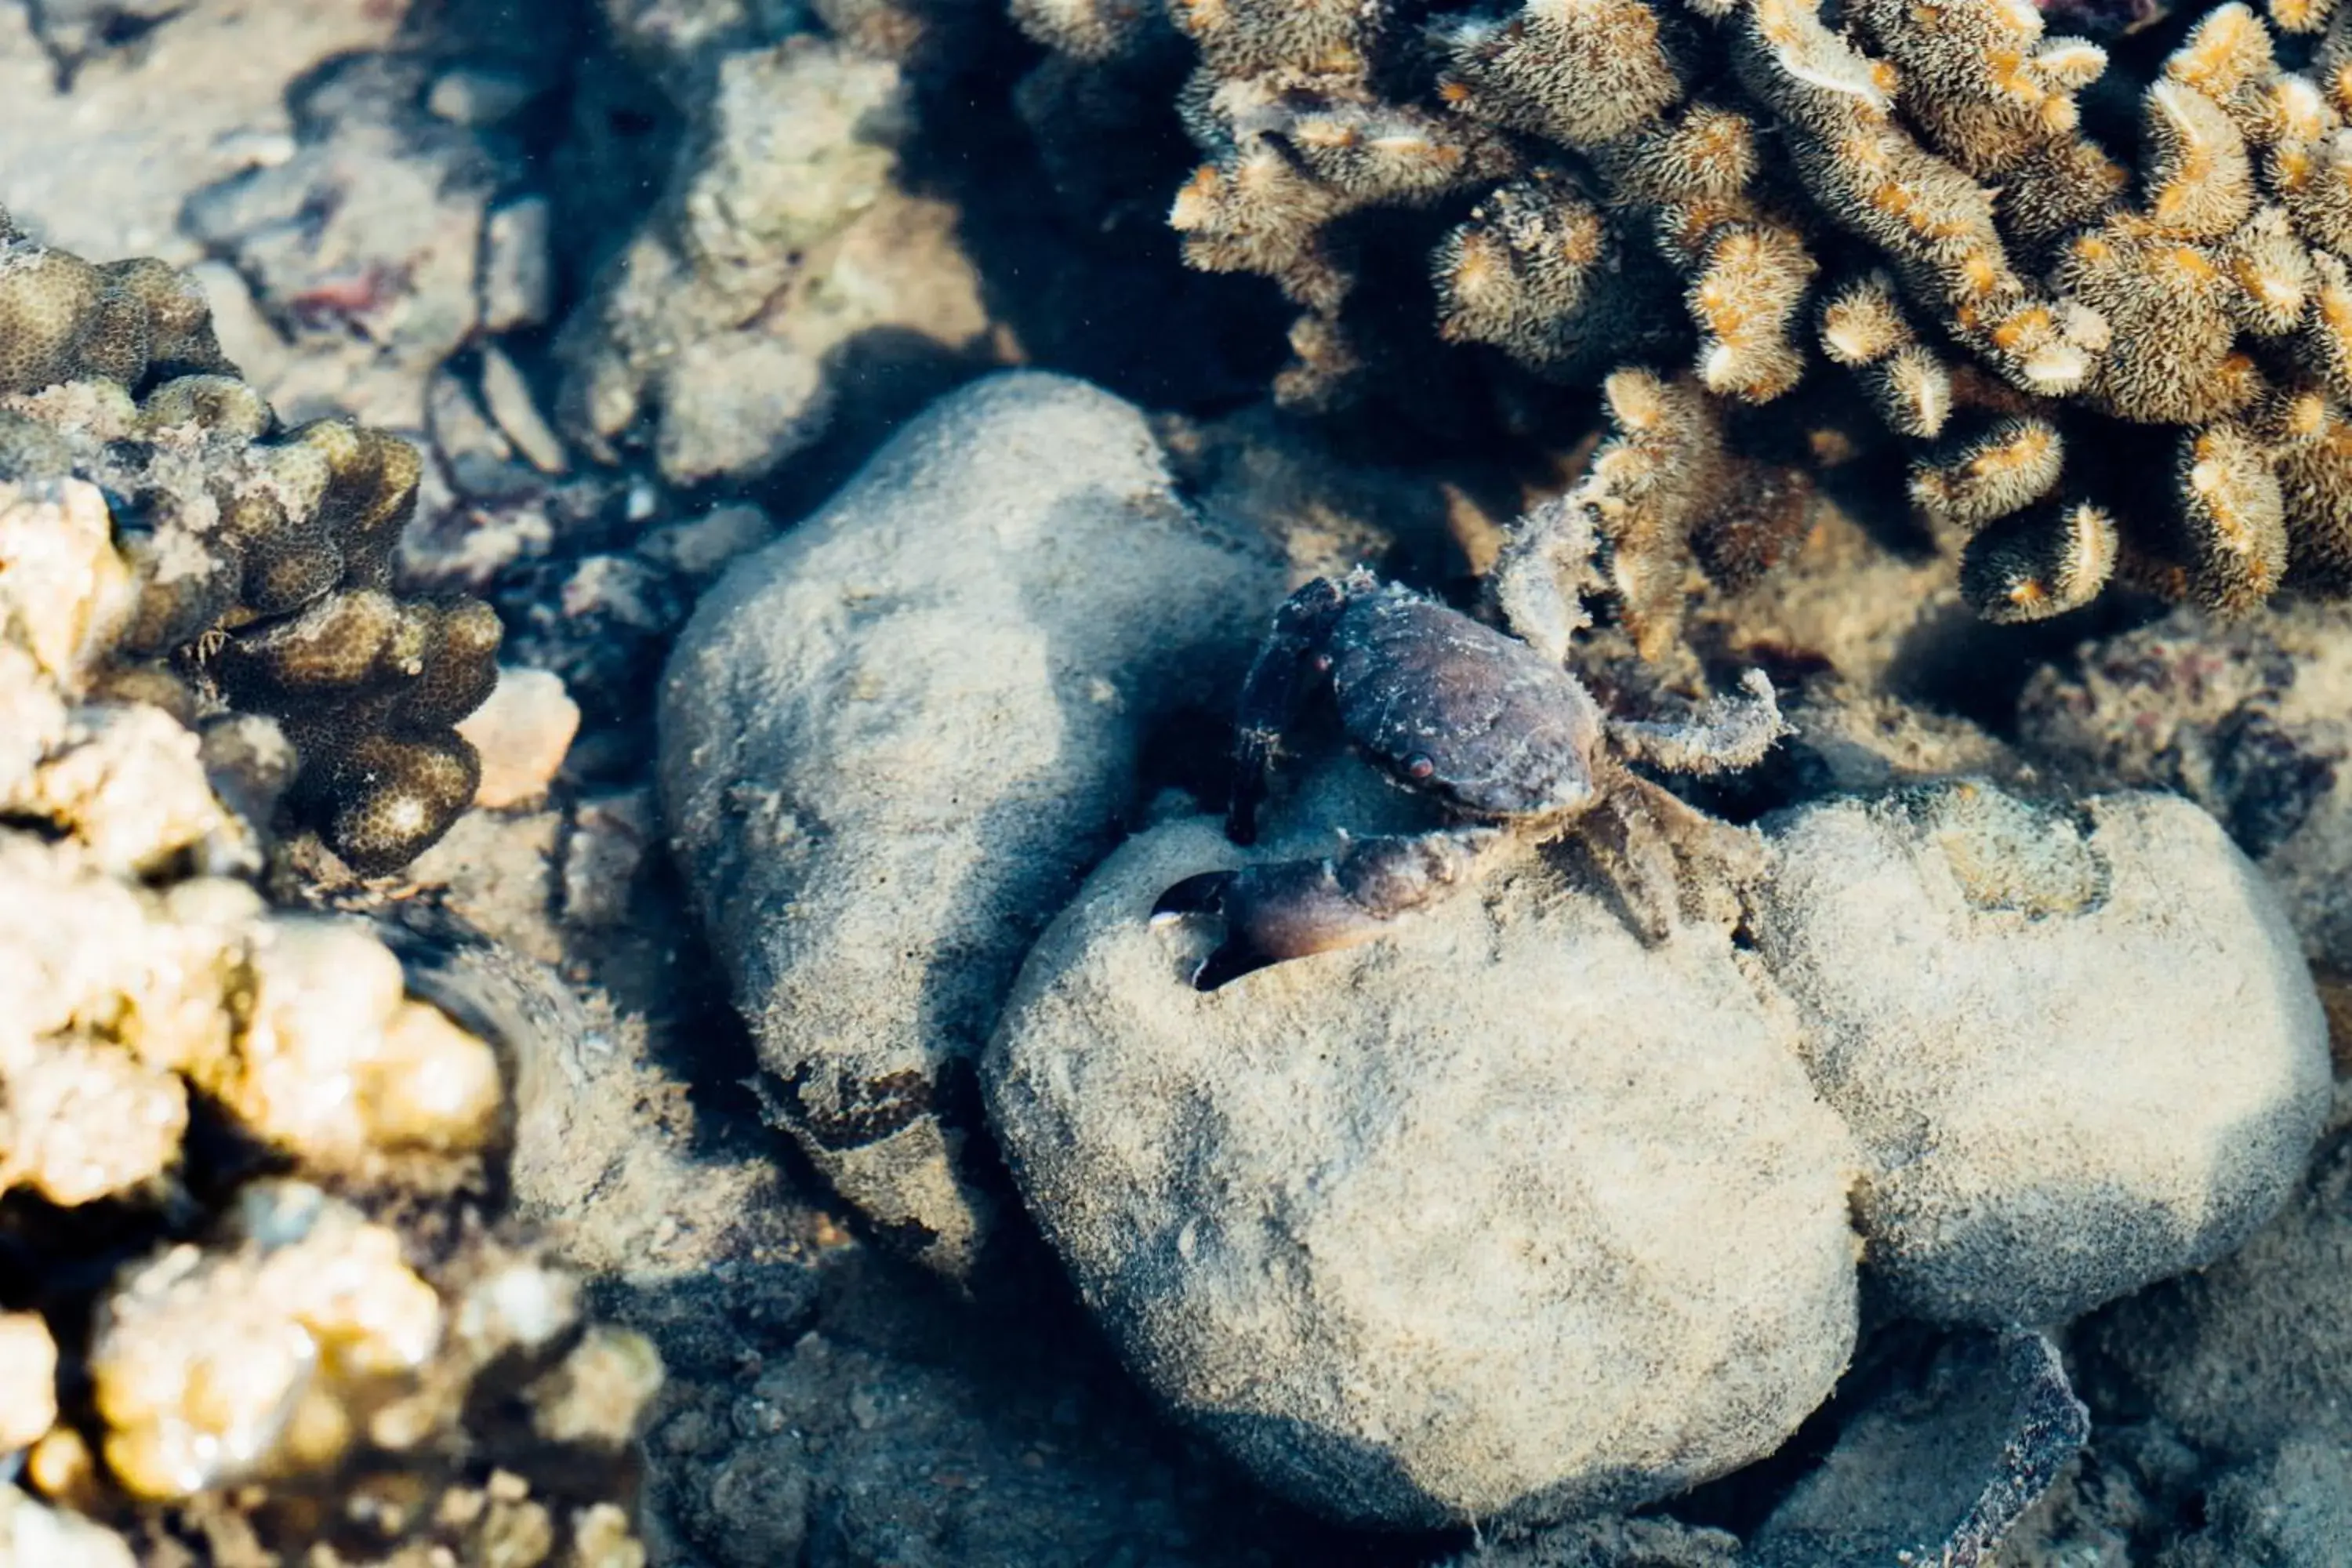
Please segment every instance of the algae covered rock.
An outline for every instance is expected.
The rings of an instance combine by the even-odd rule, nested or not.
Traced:
[[[961,248],[953,206],[897,188],[898,148],[913,132],[914,98],[901,68],[842,43],[803,33],[765,47],[724,47],[719,40],[671,37],[668,45],[708,58],[672,89],[689,125],[665,197],[600,272],[556,347],[564,375],[558,411],[569,437],[603,462],[643,440],[663,476],[674,483],[759,478],[821,439],[843,415],[868,427],[902,408],[919,384],[943,384],[949,365],[977,366],[992,357],[978,273]]]
[[[1954,1335],[1920,1366],[1897,1363],[1840,1390],[1840,1404],[1849,1407],[1844,1427],[1830,1457],[1796,1488],[1749,1542],[1751,1568],[1874,1568],[1885,1563],[1967,1563],[1983,1562],[2080,1451],[2089,1430],[2088,1412],[2068,1384],[2057,1346],[2038,1331]]]
[[[2025,803],[1982,784],[1960,783],[1869,800],[1840,799],[1800,808],[1775,829],[1780,865],[1755,921],[1760,955],[1803,1013],[1806,1062],[1823,1095],[1855,1131],[1869,1162],[1855,1209],[1876,1274],[1903,1310],[1938,1321],[1992,1324],[2063,1321],[2143,1285],[2213,1260],[2241,1243],[2284,1201],[2322,1126],[2331,1085],[2321,1007],[2278,899],[2209,816],[2179,798],[2141,793],[2095,796],[2074,812]]]
[[[953,1271],[969,1264],[989,1222],[960,1169],[961,1087],[1027,946],[1131,807],[1140,751],[1155,718],[1183,701],[1219,702],[1285,584],[1272,548],[1197,517],[1179,501],[1140,413],[1106,393],[1059,376],[1016,373],[982,381],[944,400],[903,431],[825,510],[735,567],[703,601],[670,661],[660,708],[662,783],[679,857],[777,1089],[782,1120],[843,1194],[927,1261]]]
[[[1523,1539],[1482,1540],[1469,1551],[1434,1564],[1432,1568],[1739,1568],[1738,1539],[1724,1531],[1692,1526],[1666,1518],[1607,1516],[1541,1530]]]
[[[2342,1560],[2347,1540],[2352,1540],[2352,1457],[2339,1442],[2296,1438],[2264,1460],[2229,1471],[2205,1497],[2206,1526],[2158,1559],[2160,1568],[2331,1568]]]
[[[1572,889],[1531,854],[1374,944],[1276,965],[1203,994],[1188,979],[1212,936],[1148,918],[1163,889],[1244,859],[1210,820],[1191,818],[1139,836],[1106,862],[1034,952],[985,1060],[992,1123],[1034,1213],[1133,1372],[1176,1411],[1277,1490],[1354,1523],[1399,1527],[1546,1517],[1645,1503],[1771,1453],[1832,1388],[1855,1336],[1855,1243],[1847,1225],[1848,1135],[1804,1079],[1783,1015],[1760,1001],[1723,931],[1695,926],[1648,950],[1605,901]],[[1328,847],[1295,837],[1268,847],[1276,857]]]

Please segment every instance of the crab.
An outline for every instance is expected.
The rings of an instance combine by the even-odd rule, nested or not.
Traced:
[[[1423,834],[1347,837],[1329,858],[1256,864],[1189,878],[1166,889],[1152,909],[1154,923],[1220,918],[1224,937],[1192,976],[1204,993],[1273,963],[1376,940],[1400,918],[1465,890],[1508,842],[1578,837],[1613,886],[1638,934],[1654,944],[1670,935],[1685,882],[1678,860],[1701,860],[1738,875],[1753,872],[1757,854],[1750,837],[1689,805],[1632,766],[1701,774],[1752,766],[1787,731],[1767,676],[1747,671],[1740,697],[1713,699],[1676,720],[1612,719],[1565,663],[1571,637],[1589,623],[1582,595],[1596,580],[1594,521],[1588,505],[1563,498],[1518,523],[1491,583],[1493,604],[1507,632],[1362,570],[1307,584],[1282,605],[1243,685],[1226,835],[1237,845],[1254,843],[1269,769],[1286,729],[1319,688],[1328,689],[1350,745],[1398,786],[1434,798],[1451,821]]]

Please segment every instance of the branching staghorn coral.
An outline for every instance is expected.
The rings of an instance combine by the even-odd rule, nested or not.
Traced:
[[[344,420],[320,420],[289,430],[220,353],[203,294],[175,269],[152,259],[97,265],[30,240],[0,215],[0,479],[38,484],[81,479],[104,488],[137,583],[113,634],[113,681],[188,712],[222,695],[238,710],[281,719],[301,761],[292,803],[355,871],[394,871],[434,842],[473,800],[479,760],[453,727],[486,698],[495,681],[499,623],[478,601],[400,599],[392,595],[394,546],[414,511],[422,458],[404,440]]]
[[[2108,45],[2051,34],[2027,0],[1528,0],[1515,7],[1443,5],[1416,23],[1396,0],[1290,6],[1269,0],[1167,0],[1167,17],[1198,46],[1199,67],[1179,106],[1208,158],[1171,210],[1194,266],[1265,273],[1306,309],[1278,395],[1320,405],[1376,360],[1361,340],[1349,221],[1372,208],[1433,207],[1433,312],[1442,339],[1490,345],[1544,379],[1609,385],[1618,464],[1647,440],[1683,443],[1647,463],[1689,494],[1640,500],[1594,471],[1582,491],[1609,545],[1627,619],[1645,650],[1671,644],[1685,588],[1715,574],[1696,531],[1764,504],[1801,475],[1732,461],[1742,408],[1788,398],[1816,408],[1855,391],[1908,455],[1916,512],[1961,553],[1961,592],[1989,619],[2031,621],[2084,605],[2115,579],[2230,614],[2285,588],[2352,594],[2352,9],[2275,0],[2266,16],[2235,2]],[[1155,19],[1135,0],[1034,0],[1016,8],[1034,36],[1094,61],[1149,47]],[[1676,389],[1672,435],[1633,433],[1622,394],[1639,384]],[[2086,127],[2085,94],[2107,107]]]

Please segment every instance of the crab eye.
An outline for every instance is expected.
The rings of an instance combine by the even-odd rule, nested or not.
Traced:
[[[1334,657],[1326,651],[1314,655],[1311,661],[1314,668],[1318,673],[1328,673],[1334,666]]]
[[[1433,760],[1424,753],[1412,753],[1404,760],[1404,771],[1407,776],[1416,782],[1424,782],[1433,777],[1436,770]]]

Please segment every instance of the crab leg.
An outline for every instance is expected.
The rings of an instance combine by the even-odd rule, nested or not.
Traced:
[[[1553,664],[1565,663],[1573,636],[1591,623],[1583,603],[1585,595],[1604,585],[1594,563],[1597,542],[1596,520],[1590,503],[1573,495],[1557,498],[1532,510],[1513,527],[1487,584],[1491,600],[1508,627]]]
[[[1225,828],[1231,841],[1244,845],[1255,842],[1257,809],[1265,794],[1267,770],[1284,731],[1297,713],[1315,662],[1347,600],[1349,587],[1320,577],[1301,587],[1282,604],[1246,677],[1238,705],[1234,778]]]
[[[1187,878],[1164,891],[1151,911],[1155,926],[1197,915],[1222,919],[1225,935],[1192,976],[1194,988],[1205,992],[1275,963],[1367,942],[1385,933],[1395,918],[1442,901],[1470,885],[1479,855],[1506,837],[1500,828],[1465,826],[1414,836],[1350,839],[1331,858],[1261,864]]]
[[[1750,669],[1741,679],[1744,699],[1719,697],[1709,700],[1689,717],[1675,721],[1612,720],[1607,731],[1623,757],[1678,773],[1708,773],[1739,770],[1759,762],[1780,738],[1792,732],[1779,708],[1771,681],[1761,670]]]
[[[1688,805],[1662,785],[1616,764],[1599,806],[1586,821],[1581,840],[1602,873],[1615,888],[1637,932],[1651,945],[1666,940],[1675,923],[1685,885],[1692,876],[1741,886],[1762,877],[1768,864],[1760,838]]]

